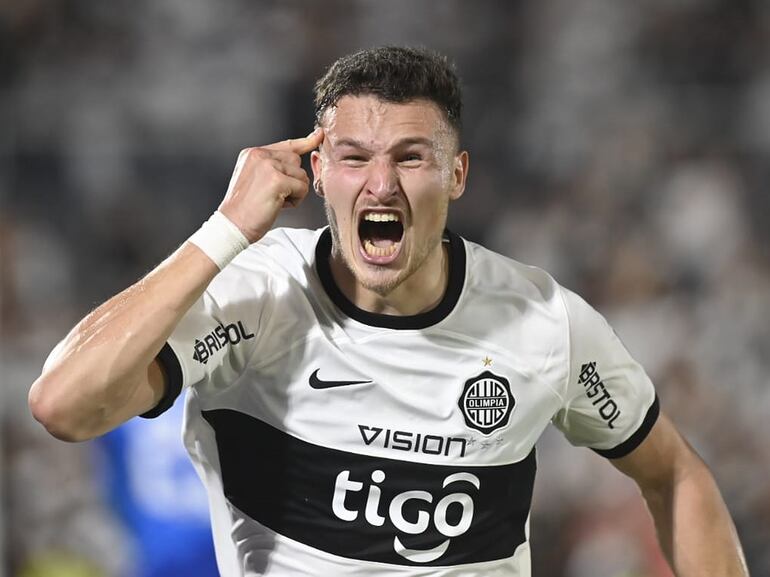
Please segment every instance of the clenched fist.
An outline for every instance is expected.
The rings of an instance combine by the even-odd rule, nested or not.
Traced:
[[[251,243],[258,241],[270,230],[282,208],[297,206],[308,193],[310,180],[306,172],[301,166],[301,156],[315,149],[322,143],[324,136],[322,128],[318,128],[304,138],[286,140],[265,146],[244,149],[240,153],[225,196],[218,209],[222,213],[236,225]]]

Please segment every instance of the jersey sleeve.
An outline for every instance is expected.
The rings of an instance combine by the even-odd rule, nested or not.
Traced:
[[[156,358],[160,363],[166,377],[166,388],[164,396],[154,408],[140,416],[152,419],[170,408],[183,389],[187,387],[218,389],[228,386],[240,377],[257,346],[260,330],[269,307],[269,290],[265,287],[254,286],[253,278],[249,283],[240,275],[228,275],[226,269],[215,280],[183,317]]]
[[[607,458],[619,458],[631,452],[644,440],[656,421],[659,413],[659,403],[652,383],[641,366],[632,357],[604,318],[575,293],[562,288],[569,323],[570,357],[569,377],[564,390],[562,406],[553,418],[553,422],[573,445],[589,447]]]

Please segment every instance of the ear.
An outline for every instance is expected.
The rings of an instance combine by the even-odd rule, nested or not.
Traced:
[[[323,187],[321,181],[323,170],[323,162],[322,157],[319,151],[315,150],[311,152],[310,159],[311,167],[313,175],[313,189],[318,196],[323,197]]]
[[[469,156],[467,151],[460,151],[454,158],[453,180],[452,187],[449,196],[450,200],[457,200],[464,192],[469,166]]]

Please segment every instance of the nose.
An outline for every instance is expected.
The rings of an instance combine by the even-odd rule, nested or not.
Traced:
[[[384,159],[382,159],[375,162],[371,163],[366,185],[367,191],[378,199],[378,201],[383,202],[396,195],[400,189],[400,184],[396,168],[392,163]]]

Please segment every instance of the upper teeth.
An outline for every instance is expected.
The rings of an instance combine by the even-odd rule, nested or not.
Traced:
[[[368,221],[379,222],[399,222],[400,220],[399,216],[394,213],[368,213],[364,215],[364,220]]]

